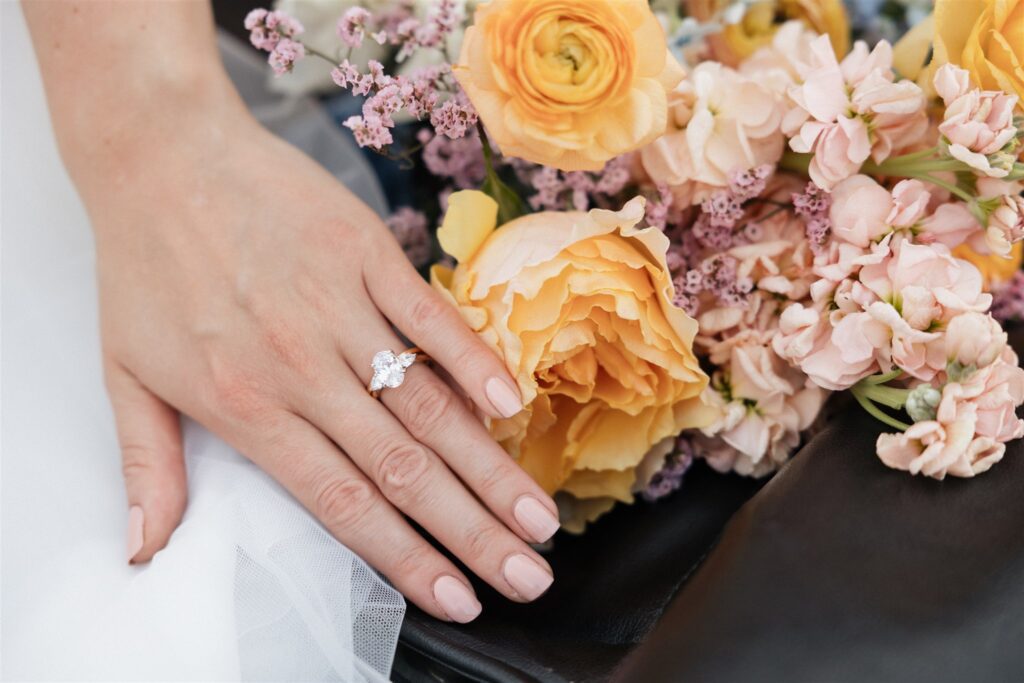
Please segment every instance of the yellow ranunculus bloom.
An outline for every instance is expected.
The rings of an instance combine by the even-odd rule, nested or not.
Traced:
[[[466,322],[501,356],[520,388],[526,409],[511,419],[490,421],[491,434],[548,493],[560,493],[565,529],[577,530],[618,501],[629,502],[651,475],[651,460],[665,455],[664,441],[686,428],[706,425],[711,416],[699,397],[708,381],[691,349],[698,323],[672,304],[673,286],[665,260],[668,240],[657,228],[636,228],[644,213],[643,199],[632,199],[620,211],[548,212],[527,215],[495,229],[495,203],[478,191],[455,192],[438,238],[460,262],[454,270],[434,266],[431,283],[457,306]]]
[[[683,70],[668,51],[664,32],[645,0],[588,0],[579,3],[562,0],[493,0],[477,7],[473,24],[466,32],[455,74],[502,153],[566,170],[599,170],[608,159],[650,143],[664,131],[667,118],[667,94],[683,77]]]
[[[997,254],[980,254],[965,243],[955,248],[953,252],[954,256],[968,261],[977,267],[982,275],[986,291],[991,291],[993,285],[998,285],[1011,279],[1016,271],[1021,268],[1024,251],[1024,243],[1018,242],[1012,246],[1009,258],[1004,257]]]
[[[836,55],[841,59],[850,49],[850,27],[842,0],[761,0],[750,5],[739,22],[727,26],[718,34],[709,37],[708,41],[712,51],[712,58],[734,67],[760,48],[769,45],[777,29],[785,22],[796,19],[802,21],[812,30],[820,34],[829,36]],[[713,18],[731,4],[733,0],[687,0],[688,13],[699,21],[705,21]]]
[[[939,65],[949,62],[960,66],[968,71],[974,84],[986,90],[999,90],[1019,96],[1018,109],[1024,112],[1024,0],[936,0],[935,13],[934,63]]]

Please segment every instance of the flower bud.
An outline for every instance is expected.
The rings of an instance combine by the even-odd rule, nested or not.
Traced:
[[[906,400],[905,409],[909,416],[916,422],[931,420],[935,419],[937,412],[937,408],[941,400],[941,391],[928,384],[921,384],[910,391]]]

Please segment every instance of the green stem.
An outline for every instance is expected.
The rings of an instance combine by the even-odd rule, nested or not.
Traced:
[[[881,404],[894,409],[902,409],[906,402],[910,390],[882,385],[866,385],[861,393],[869,400]]]
[[[934,177],[935,176],[925,173],[920,175],[908,175],[907,177],[920,179],[929,182],[945,189],[969,204],[973,203],[974,199],[971,195],[955,185]]]
[[[859,384],[870,384],[872,385],[885,384],[892,380],[899,378],[904,372],[900,369],[895,369],[888,373],[873,375],[860,380]]]
[[[851,388],[851,393],[865,411],[869,414],[885,424],[900,431],[904,431],[911,426],[893,418],[882,411],[864,395],[863,395],[856,385]]]
[[[486,174],[489,176],[494,174],[494,170],[492,162],[493,153],[489,141],[487,134],[481,121],[478,119],[476,126],[482,146]]]

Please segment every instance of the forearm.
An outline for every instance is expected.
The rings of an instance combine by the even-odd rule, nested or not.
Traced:
[[[248,116],[225,73],[217,51],[213,21],[208,3],[196,0],[121,1],[25,0],[23,4],[43,78],[55,131],[66,165],[87,202],[98,180],[106,185],[112,177],[127,176],[143,170],[161,151],[197,138],[211,145],[235,121]]]

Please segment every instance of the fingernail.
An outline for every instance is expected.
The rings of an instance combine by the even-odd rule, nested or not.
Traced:
[[[144,514],[143,510],[140,506],[136,505],[130,508],[128,519],[127,544],[127,559],[129,564],[142,548],[144,543]]]
[[[517,521],[534,540],[539,543],[545,542],[558,530],[560,525],[556,516],[538,500],[532,496],[524,496],[515,504],[514,515]]]
[[[507,581],[518,594],[526,600],[531,601],[537,598],[545,592],[553,581],[553,576],[525,554],[516,554],[507,559],[504,566],[504,575]]]
[[[517,391],[513,390],[505,380],[497,377],[492,377],[485,383],[485,392],[489,400],[497,411],[504,417],[509,418],[519,413],[523,408],[521,399]]]
[[[433,589],[435,600],[449,617],[454,621],[460,623],[470,622],[480,614],[482,607],[471,590],[462,582],[451,576],[443,576],[435,581]]]

